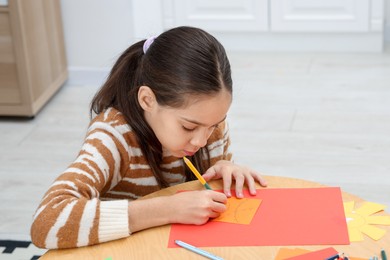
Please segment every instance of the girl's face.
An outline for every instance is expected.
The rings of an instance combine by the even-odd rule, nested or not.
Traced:
[[[141,105],[144,109],[144,113],[146,120],[154,132],[161,144],[164,150],[169,151],[171,155],[176,157],[191,156],[201,148],[206,145],[208,139],[217,125],[225,119],[232,100],[231,94],[227,91],[223,90],[216,95],[212,96],[203,95],[203,96],[196,96],[192,101],[190,96],[186,106],[181,108],[175,108],[164,106],[160,106],[155,100],[153,92],[149,93],[153,96],[142,99],[141,88],[139,94],[139,100]],[[145,86],[146,89],[144,94],[152,90]]]

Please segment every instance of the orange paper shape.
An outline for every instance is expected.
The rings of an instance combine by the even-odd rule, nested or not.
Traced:
[[[305,253],[301,255],[285,258],[285,260],[305,260],[322,259],[326,259],[335,255],[339,253],[332,247],[328,247],[330,248],[327,248],[319,250],[306,253]]]
[[[292,248],[294,249],[286,248],[280,248],[274,260],[285,260],[292,257],[302,255],[306,253],[310,252],[312,251],[300,248]]]
[[[280,246],[303,245],[341,245],[350,244],[340,187],[322,187],[320,188],[302,188],[258,189],[255,196],[250,195],[248,191],[244,189],[244,197],[262,200],[260,208],[255,214],[250,224],[246,225],[216,221],[210,221],[203,225],[172,224],[168,243],[168,247],[177,247],[173,240],[179,239],[198,247],[245,246]]]
[[[234,197],[230,197],[227,202],[227,210],[218,217],[211,221],[218,221],[239,224],[250,224],[253,218],[261,203],[261,199],[254,199],[246,198],[238,199]]]

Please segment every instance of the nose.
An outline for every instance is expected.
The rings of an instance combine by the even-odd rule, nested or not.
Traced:
[[[209,139],[209,135],[208,131],[198,131],[192,138],[190,142],[191,144],[192,145],[196,147],[204,147],[207,143],[208,137]]]

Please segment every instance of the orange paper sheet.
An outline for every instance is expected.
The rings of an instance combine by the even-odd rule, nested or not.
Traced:
[[[240,246],[277,246],[300,245],[326,245],[349,244],[348,234],[340,188],[336,187],[325,187],[323,188],[308,188],[296,189],[292,188],[280,189],[273,189],[269,188],[261,189],[257,189],[257,196],[251,196],[246,189],[244,192],[246,198],[262,200],[260,205],[250,224],[245,225],[215,221],[210,221],[203,225],[199,226],[195,225],[173,224],[171,228],[168,247],[177,247],[174,242],[175,238],[199,247]]]
[[[238,199],[234,197],[230,197],[227,202],[227,210],[223,213],[217,218],[216,218],[211,221],[218,221],[239,224],[250,224],[257,210],[260,205],[261,201],[260,199],[254,199],[246,198]]]

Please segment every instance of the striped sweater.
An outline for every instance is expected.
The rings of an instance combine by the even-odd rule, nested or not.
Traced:
[[[96,116],[90,123],[84,143],[76,159],[53,183],[44,196],[34,216],[31,231],[32,242],[38,247],[51,249],[56,248],[68,248],[86,246],[126,237],[130,235],[128,220],[128,203],[138,198],[159,190],[157,182],[139,147],[134,133],[120,112],[112,108]],[[230,160],[228,129],[223,121],[214,131],[207,144],[210,151],[212,164],[221,159]],[[161,166],[164,176],[170,186],[185,182],[183,159],[164,154]]]

